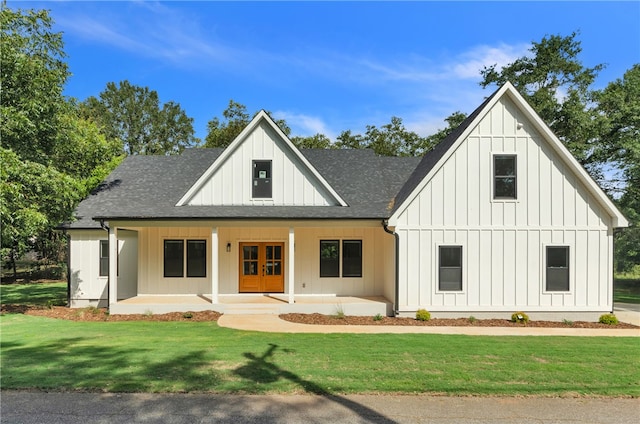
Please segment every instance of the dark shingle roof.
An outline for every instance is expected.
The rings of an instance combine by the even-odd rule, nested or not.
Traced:
[[[187,149],[181,156],[134,156],[126,158],[91,195],[81,202],[76,211],[77,220],[66,226],[70,228],[100,228],[96,219],[307,219],[381,219],[390,216],[389,204],[419,162],[419,158],[378,157],[371,150],[342,150],[302,149],[302,153],[317,170],[347,203],[348,207],[336,206],[307,207],[294,206],[175,206],[178,201],[219,156],[223,149],[198,149]]]

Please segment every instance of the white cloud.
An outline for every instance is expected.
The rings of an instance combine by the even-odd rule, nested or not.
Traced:
[[[480,71],[486,66],[490,66],[496,64],[499,69],[521,57],[527,54],[528,44],[522,44],[510,45],[502,43],[497,46],[491,46],[483,45],[477,46],[466,52],[458,56],[457,60],[450,64],[450,69],[452,69],[454,75],[460,78],[466,78],[477,79],[480,75]]]
[[[296,136],[311,136],[319,133],[325,135],[331,139],[335,139],[336,134],[327,125],[321,118],[298,113],[283,111],[277,111],[272,114],[275,119],[284,119],[292,130],[292,134]]]

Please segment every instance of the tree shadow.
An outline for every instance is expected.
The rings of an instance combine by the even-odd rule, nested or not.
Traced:
[[[275,344],[270,343],[268,348],[262,355],[258,356],[250,352],[242,353],[250,362],[234,370],[234,374],[258,384],[274,383],[280,379],[284,379],[294,383],[301,387],[305,392],[325,397],[328,400],[335,402],[352,411],[368,422],[379,423],[392,424],[396,422],[367,407],[342,396],[334,394],[323,387],[311,381],[302,378],[293,372],[283,369],[271,361],[271,360],[279,346]],[[283,352],[289,352],[285,348]]]

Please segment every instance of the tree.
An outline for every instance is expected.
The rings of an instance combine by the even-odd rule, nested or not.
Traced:
[[[365,135],[356,134],[352,134],[350,130],[343,131],[337,138],[336,147],[341,148],[359,149],[360,148],[370,148],[377,154],[383,156],[418,156],[425,153],[433,146],[428,146],[423,138],[413,131],[409,131],[405,128],[401,118],[393,116],[390,123],[384,125],[379,128],[374,125],[367,125]]]
[[[601,164],[597,156],[593,156],[594,146],[597,142],[602,121],[593,104],[594,91],[590,88],[603,65],[600,64],[590,68],[584,67],[578,58],[582,50],[581,43],[575,38],[579,35],[575,32],[565,37],[558,35],[545,36],[540,42],[532,42],[531,56],[523,56],[499,70],[496,64],[485,68],[480,72],[483,79],[480,85],[486,87],[493,84],[500,86],[509,81],[519,90],[533,108],[574,155],[588,170],[595,174]]]
[[[106,89],[99,94],[99,98],[90,97],[82,103],[83,115],[97,123],[107,139],[119,139],[123,144],[124,151],[127,155],[146,154],[173,154],[180,153],[185,148],[199,144],[194,135],[193,119],[187,116],[178,104],[171,101],[161,106],[157,92],[148,88],[134,85],[125,80],[117,85],[113,82],[107,83]]]
[[[467,115],[459,111],[457,111],[446,117],[445,121],[448,125],[446,128],[438,130],[435,134],[425,137],[424,142],[424,151],[426,152],[432,149],[452,132],[466,119]]]
[[[297,136],[291,138],[291,140],[296,147],[301,148],[329,149],[334,147],[331,142],[329,138],[323,134],[319,133],[312,136],[303,137]]]
[[[210,148],[225,148],[234,140],[251,121],[250,116],[247,111],[246,106],[231,99],[227,108],[223,112],[224,121],[217,117],[215,117],[208,122],[208,133],[205,139],[205,143],[203,147]],[[292,131],[283,119],[273,120],[288,137]]]
[[[2,94],[0,98],[0,125],[2,129],[2,146],[11,149],[22,158],[44,164],[51,164],[51,154],[56,147],[60,111],[64,106],[63,87],[69,75],[63,49],[62,33],[51,32],[53,22],[46,10],[34,11],[11,10],[4,4],[0,10],[2,32],[1,36],[2,44],[0,51],[0,72],[2,84]]]

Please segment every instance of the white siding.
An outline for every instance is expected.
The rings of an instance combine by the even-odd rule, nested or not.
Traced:
[[[70,239],[70,258],[71,306],[81,306],[96,305],[101,299],[106,305],[107,295],[107,284],[108,278],[99,276],[100,248],[100,240],[107,240],[107,233],[103,230],[73,230],[69,231]]]
[[[400,236],[400,310],[411,311],[421,307],[436,311],[514,311],[518,309],[547,311],[568,310],[609,310],[611,306],[612,237],[609,230],[610,219],[593,197],[528,121],[524,120],[514,104],[505,95],[486,115],[397,219],[396,231]],[[455,293],[442,293],[437,290],[438,273],[437,246],[445,243],[463,246],[463,291]],[[570,246],[570,291],[566,293],[549,293],[544,290],[545,268],[545,246],[551,244]],[[492,193],[492,159],[495,154],[517,154],[517,200],[494,200]]]
[[[226,160],[220,165],[205,184],[196,192],[187,204],[191,205],[274,205],[319,206],[336,205],[337,203],[318,180],[270,127],[267,123],[263,122],[258,125]],[[272,160],[272,199],[252,199],[252,187],[253,179],[252,160]]]

